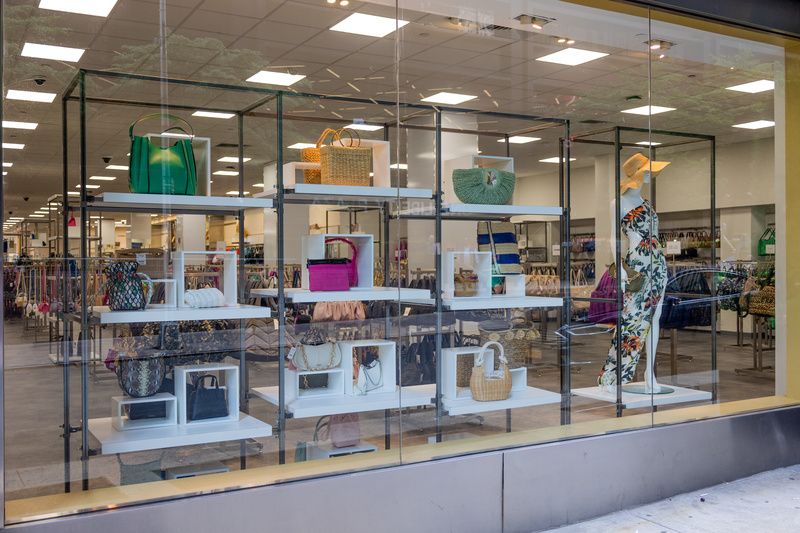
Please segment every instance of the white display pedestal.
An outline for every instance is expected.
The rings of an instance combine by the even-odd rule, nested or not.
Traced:
[[[444,255],[443,274],[443,298],[450,300],[465,298],[491,298],[492,260],[492,252],[466,251],[449,251]],[[455,296],[455,275],[462,270],[470,270],[477,275],[477,294],[469,297]]]
[[[309,290],[310,285],[307,264],[308,259],[326,259],[326,239],[333,238],[344,238],[353,242],[358,251],[356,265],[358,280],[356,287],[360,289],[372,289],[374,281],[374,239],[372,234],[320,234],[316,235],[307,235],[302,237],[302,255],[301,259],[302,275],[301,285],[302,289]],[[352,257],[352,252],[347,244],[340,241],[335,242],[347,249],[348,257]]]
[[[177,398],[178,420],[178,425],[189,425],[221,423],[238,420],[239,416],[239,369],[238,365],[220,364],[197,364],[197,365],[175,366],[174,373],[175,393]],[[224,417],[192,421],[188,419],[187,411],[189,406],[186,394],[186,386],[189,381],[191,374],[218,374],[223,373],[225,377],[224,383],[226,391],[228,411],[228,416]]]
[[[631,409],[640,408],[649,408],[653,406],[678,404],[692,402],[709,401],[713,398],[711,392],[704,391],[671,385],[662,385],[662,387],[668,387],[675,390],[667,394],[642,394],[625,392],[623,384],[622,403],[623,408]],[[615,404],[617,400],[617,394],[616,387],[601,388],[600,385],[572,390],[574,395]],[[627,384],[645,386],[644,382]]]
[[[357,340],[353,341],[341,341],[337,343],[342,355],[342,365],[344,372],[344,391],[346,395],[359,395],[354,389],[354,373],[352,361],[354,350],[372,347],[377,348],[381,368],[382,384],[379,388],[369,392],[366,396],[374,394],[391,393],[397,389],[396,372],[396,359],[397,347],[395,342],[386,340]]]
[[[173,394],[165,393],[159,393],[152,396],[141,398],[137,398],[125,396],[118,396],[112,397],[111,418],[113,427],[118,431],[125,431],[137,429],[171,426],[177,424],[177,399]],[[140,405],[149,403],[165,403],[165,418],[156,418],[132,420],[124,413],[124,407],[139,404]]]

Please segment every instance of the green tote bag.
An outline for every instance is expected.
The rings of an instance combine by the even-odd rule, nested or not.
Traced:
[[[129,191],[136,193],[190,195],[196,194],[197,180],[195,160],[191,140],[193,133],[191,126],[183,119],[172,115],[152,114],[141,117],[130,126],[129,133],[131,140],[129,171]],[[177,131],[186,135],[190,138],[179,138],[175,143],[168,146],[162,146],[162,139],[134,135],[134,128],[138,123],[156,118],[166,118],[184,123],[192,133],[187,133],[182,127],[174,126],[164,131]]]

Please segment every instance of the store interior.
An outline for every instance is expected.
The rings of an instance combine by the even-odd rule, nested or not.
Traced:
[[[6,1],[3,116],[4,240],[5,495],[8,501],[296,463],[345,456],[401,462],[415,450],[458,443],[646,414],[681,408],[772,396],[776,387],[774,306],[777,184],[783,145],[775,123],[783,105],[783,48],[649,18],[544,0],[517,2],[444,1],[216,0],[108,0],[109,11],[87,14],[54,0]],[[651,360],[662,391],[639,393],[597,385],[616,331],[613,321],[594,318],[603,273],[622,258],[618,188],[635,153],[668,165],[657,173],[651,165],[640,194],[658,215],[658,227],[648,223],[667,264],[660,333],[644,350],[630,382],[641,383]],[[134,194],[129,181],[139,139],[165,139],[190,145],[197,184],[193,195]],[[165,339],[165,324],[213,323],[211,338],[187,326],[180,349],[163,356],[172,387],[133,397],[120,376],[126,335]],[[344,129],[351,146],[370,147],[367,181],[315,185],[306,150],[331,142],[321,136],[326,128]],[[511,389],[502,400],[477,401],[472,385],[461,381],[461,360],[498,338],[508,353]],[[293,358],[312,332],[322,332],[328,344],[381,361],[376,385],[362,363],[354,370],[345,358],[317,373],[281,362]],[[513,198],[497,205],[465,202],[453,171],[478,167],[513,175]],[[142,311],[111,310],[106,296],[111,266],[126,263],[149,275],[150,301]],[[225,415],[192,424],[182,386],[194,374],[213,374],[225,393]],[[351,256],[349,243],[325,241],[343,235],[357,251],[357,282],[344,291],[314,290],[309,260]],[[503,278],[501,294],[480,235],[500,225],[511,232],[519,270]],[[181,302],[184,291],[215,287],[226,302],[210,312]],[[773,292],[771,312],[743,296],[748,281]],[[163,416],[134,420],[129,405],[161,401]],[[337,417],[338,429],[358,436],[337,447],[330,415]],[[507,342],[493,332],[509,330],[522,339]],[[308,384],[310,374],[324,374],[324,385]],[[73,49],[56,51],[28,46],[37,43]],[[155,334],[138,326],[155,323]]]

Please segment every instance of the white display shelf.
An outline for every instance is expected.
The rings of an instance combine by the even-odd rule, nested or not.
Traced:
[[[287,300],[291,300],[295,303],[333,302],[344,301],[364,301],[393,300],[397,299],[406,300],[425,299],[430,297],[430,290],[416,289],[389,287],[380,287],[362,288],[354,287],[347,291],[317,291],[313,292],[305,289],[295,288],[287,288],[284,293]],[[253,289],[249,292],[252,296],[277,297],[278,293],[277,287],[269,289]]]
[[[670,385],[661,384],[662,387],[674,388],[674,392],[667,394],[641,394],[625,392],[623,385],[622,406],[627,409],[648,408],[652,406],[677,404],[690,402],[709,401],[713,398],[711,392]],[[604,389],[599,386],[594,386],[571,390],[574,395],[615,404],[617,400],[616,387],[609,387]],[[644,386],[644,382],[627,384]]]
[[[489,401],[477,401],[472,398],[468,389],[462,389],[457,399],[443,399],[443,406],[448,415],[452,416],[526,407],[561,403],[561,394],[533,387],[527,387],[521,390],[512,390],[507,400]]]
[[[416,188],[404,188],[365,186],[358,186],[296,183],[284,187],[284,198],[288,200],[296,199],[315,200],[319,203],[330,204],[362,203],[372,201],[382,202],[400,199],[431,199],[433,194],[432,189]],[[277,190],[273,188],[255,196],[268,199],[274,199],[277,195]]]
[[[286,404],[286,410],[295,418],[305,418],[339,414],[375,411],[389,409],[405,408],[432,405],[435,394],[435,385],[418,385],[405,387],[394,392],[351,396],[349,395],[313,397],[300,397]],[[279,391],[277,386],[250,389],[253,394],[274,405],[279,405]]]
[[[134,429],[126,431],[118,431],[113,427],[111,418],[90,419],[88,423],[89,432],[100,442],[102,454],[114,454],[210,443],[244,439],[270,437],[272,433],[272,426],[241,412],[238,420],[213,424],[189,425],[175,425],[156,428]]]
[[[214,320],[228,320],[270,317],[270,308],[241,304],[230,306],[210,308],[178,308],[161,304],[155,304],[143,310],[127,311],[112,311],[106,306],[94,307],[90,316],[99,320],[101,324],[183,321]]]
[[[561,307],[564,299],[553,297],[523,296],[524,297],[514,296],[496,295],[487,298],[473,297],[464,297],[449,299],[443,299],[443,306],[448,309],[454,311],[465,310],[488,309],[523,308],[540,308]]]
[[[89,204],[98,208],[111,207],[152,208],[156,210],[180,210],[229,211],[252,208],[273,208],[273,201],[269,198],[224,196],[177,195],[107,192],[93,197]]]
[[[468,204],[456,203],[442,205],[443,213],[460,214],[475,214],[498,215],[504,215],[509,216],[522,215],[561,216],[564,210],[558,206],[541,206],[519,205]]]

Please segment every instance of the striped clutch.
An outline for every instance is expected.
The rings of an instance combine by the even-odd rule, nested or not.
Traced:
[[[477,228],[478,250],[491,252],[493,256],[493,270],[495,274],[511,275],[516,274],[522,274],[522,270],[514,224],[510,222],[502,222],[480,221]]]

